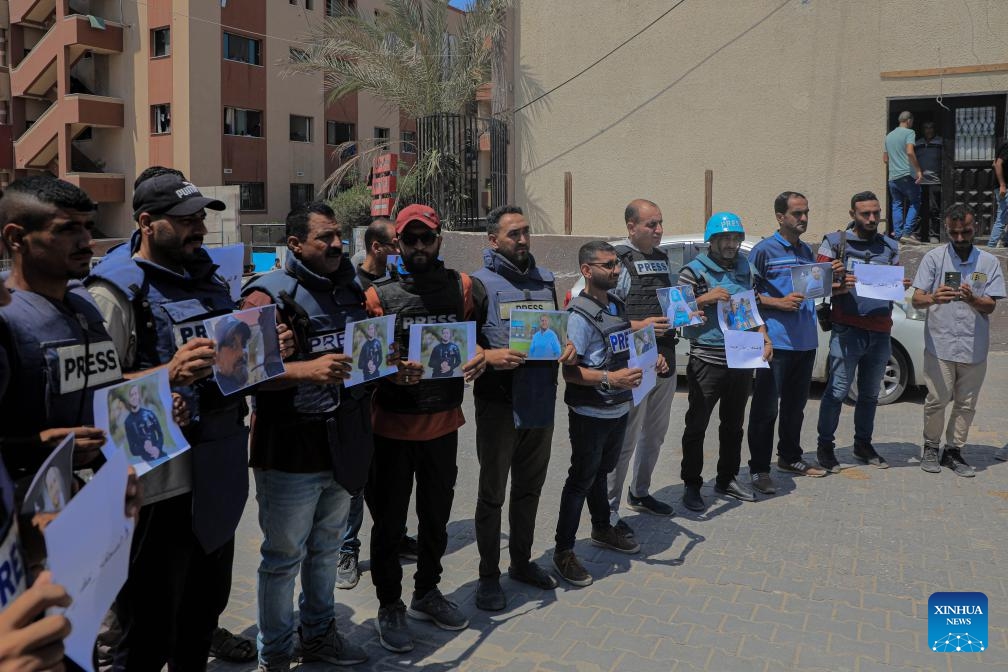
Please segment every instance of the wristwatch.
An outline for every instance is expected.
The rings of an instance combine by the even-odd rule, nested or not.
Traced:
[[[608,371],[604,371],[602,378],[599,385],[600,389],[604,392],[610,392],[612,389],[608,379]]]

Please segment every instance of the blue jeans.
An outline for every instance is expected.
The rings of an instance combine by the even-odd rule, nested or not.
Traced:
[[[830,340],[827,383],[821,400],[818,424],[818,445],[831,448],[835,447],[835,434],[839,421],[842,405],[854,381],[855,371],[857,375],[858,395],[854,416],[855,433],[854,440],[855,445],[867,445],[871,443],[878,398],[883,377],[891,351],[890,333],[876,332],[841,324],[834,324]]]
[[[909,233],[916,219],[921,203],[921,189],[912,176],[905,176],[888,182],[892,206],[892,236],[897,239]],[[904,203],[906,203],[906,208],[904,211]]]
[[[607,528],[610,523],[610,512],[607,495],[607,476],[614,468],[621,450],[627,426],[627,414],[612,419],[596,418],[579,414],[569,409],[569,433],[571,445],[571,464],[562,491],[555,539],[557,552],[573,549],[583,507],[587,501],[593,528]]]
[[[779,440],[777,444],[777,454],[787,465],[802,459],[801,432],[816,354],[815,350],[803,351],[775,350],[768,369],[756,369],[748,425],[749,467],[752,474],[769,472],[773,450],[775,425],[779,417]]]
[[[344,534],[351,497],[348,491],[335,481],[331,472],[301,474],[270,470],[255,469],[256,497],[259,507],[259,524],[264,536],[261,548],[261,560],[258,572],[258,633],[257,641],[260,663],[292,656],[294,625],[293,602],[295,581],[300,569],[302,588],[299,603],[302,637],[306,640],[322,636],[335,617],[334,590],[340,543]]]
[[[1008,193],[1002,198],[999,193],[996,195],[997,207],[997,211],[995,220],[990,234],[989,243],[992,246],[1004,237],[1006,223],[1008,223]]]
[[[342,545],[339,551],[346,553],[358,554],[360,547],[359,533],[363,523],[363,517],[364,499],[363,492],[353,496],[350,503],[345,533],[342,538]]]

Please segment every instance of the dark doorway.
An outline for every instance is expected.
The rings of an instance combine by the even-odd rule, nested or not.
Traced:
[[[897,126],[899,114],[906,109],[914,115],[914,127],[918,140],[922,138],[925,121],[935,123],[936,135],[942,138],[941,169],[937,207],[943,210],[953,203],[966,203],[977,213],[977,237],[986,237],[990,232],[996,212],[995,198],[998,186],[993,168],[994,153],[1000,139],[1005,137],[1006,93],[944,97],[942,102],[948,110],[939,105],[935,98],[907,99],[889,99],[886,133]],[[929,214],[927,187],[922,192],[921,226],[926,225]],[[887,215],[892,222],[892,203],[887,190]],[[944,236],[939,226],[938,234]]]

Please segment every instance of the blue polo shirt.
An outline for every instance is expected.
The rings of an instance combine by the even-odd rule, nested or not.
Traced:
[[[755,292],[777,298],[783,297],[793,292],[791,267],[815,263],[815,258],[810,246],[800,240],[796,247],[782,237],[778,231],[770,237],[762,240],[754,246],[748,257],[753,272]],[[767,327],[774,349],[801,351],[816,350],[818,339],[813,299],[805,299],[797,312],[775,310],[761,303],[759,309]]]

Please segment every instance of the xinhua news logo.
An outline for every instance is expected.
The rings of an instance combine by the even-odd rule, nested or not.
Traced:
[[[949,653],[964,652],[981,652],[986,650],[988,643],[988,597],[982,592],[935,592],[928,599],[928,635],[929,647],[932,651]]]

